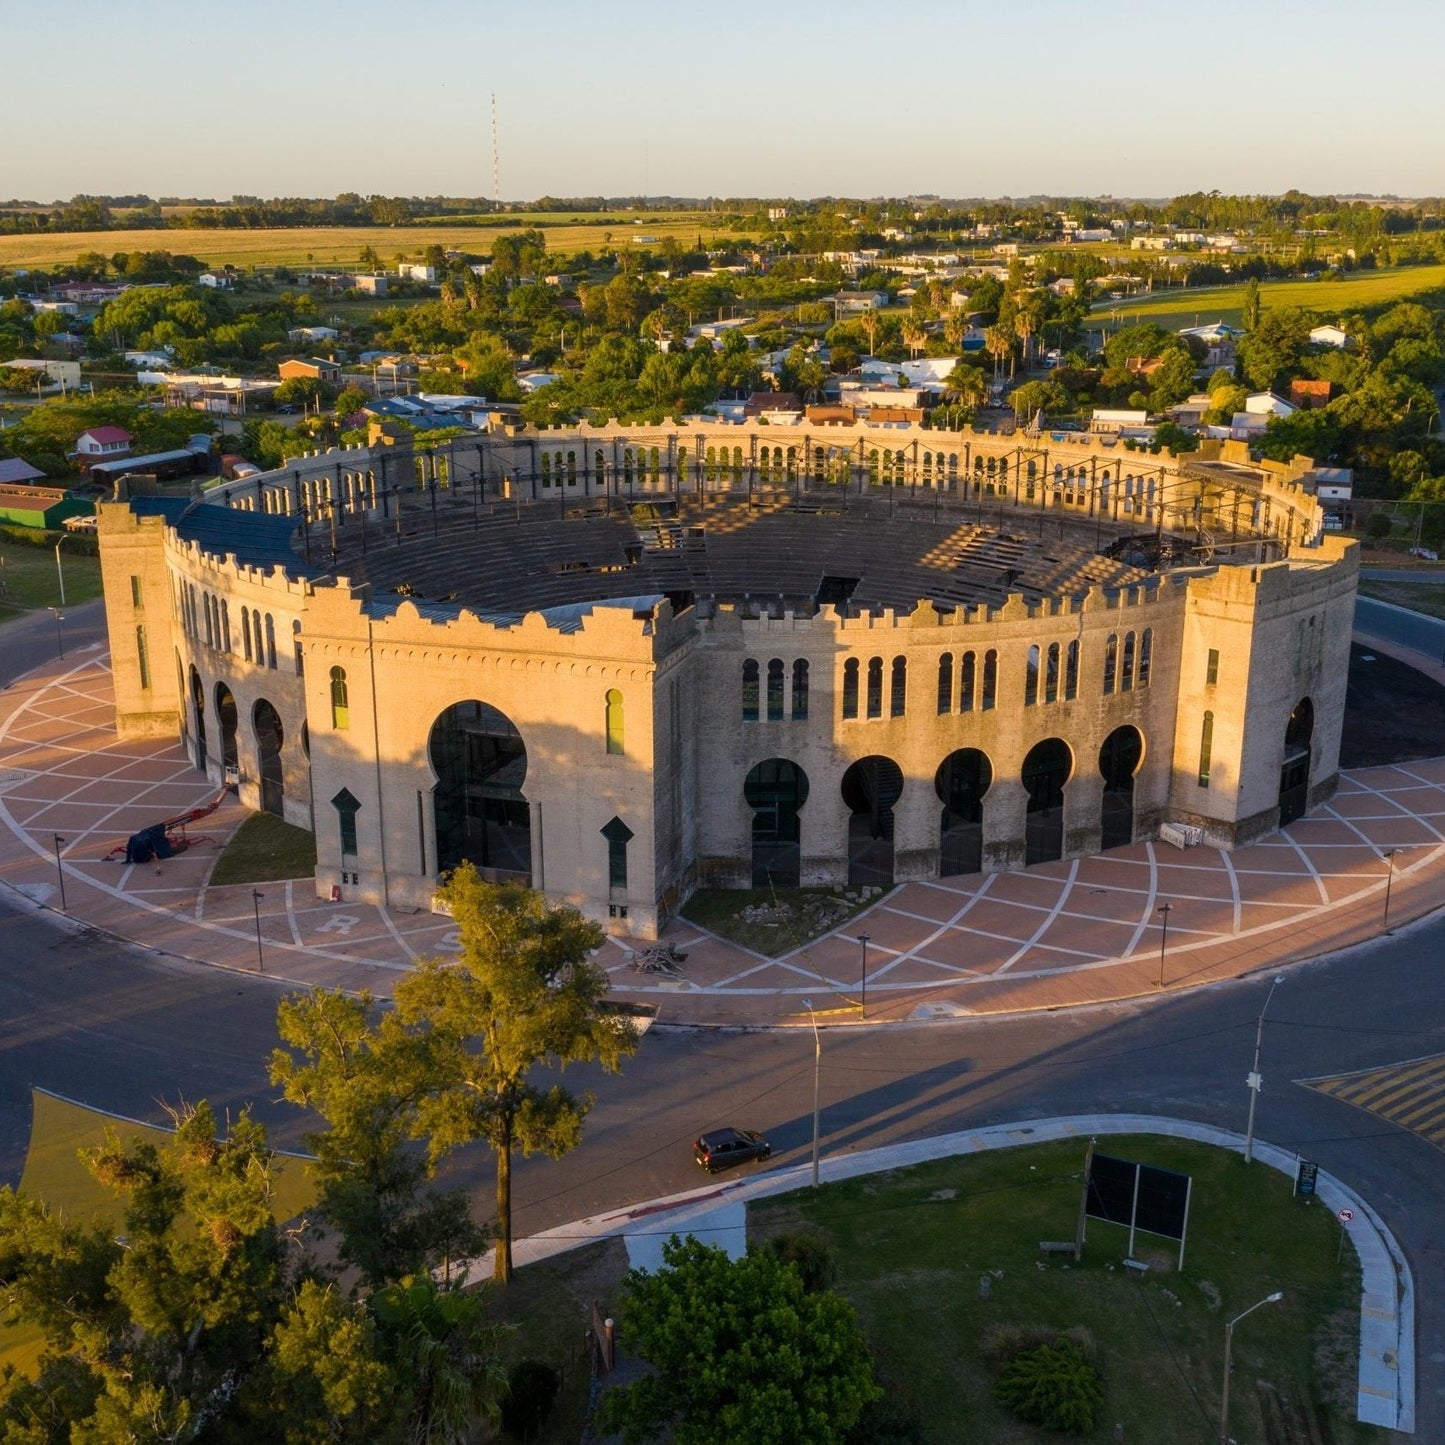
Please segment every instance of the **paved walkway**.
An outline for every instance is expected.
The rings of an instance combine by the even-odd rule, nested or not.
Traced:
[[[1332,802],[1283,831],[1235,852],[1142,842],[1098,856],[1018,870],[902,884],[833,933],[769,959],[676,920],[664,936],[688,956],[679,979],[639,974],[628,939],[610,939],[602,956],[619,997],[655,1006],[663,1022],[755,1026],[806,1018],[806,1004],[841,1021],[859,1021],[866,932],[867,1021],[940,1018],[1067,1006],[1149,995],[1270,968],[1370,936],[1393,924],[1435,907],[1445,891],[1445,759],[1346,773]],[[369,990],[382,998],[416,956],[456,950],[457,934],[446,917],[317,898],[311,880],[228,888],[208,883],[217,849],[246,817],[233,797],[197,828],[207,838],[176,858],[138,866],[103,861],[113,846],[138,829],[206,801],[215,792],[173,741],[116,739],[106,655],[98,646],[33,672],[0,694],[0,881],[42,905],[62,907],[80,921],[167,953],[298,982]]]
[[[1356,1403],[1358,1420],[1405,1432],[1414,1431],[1415,1401],[1414,1285],[1407,1261],[1387,1225],[1367,1202],[1333,1175],[1319,1173],[1316,1193],[1323,1207],[1352,1216],[1342,1226],[1360,1260],[1362,1275],[1360,1342]],[[809,1184],[810,1164],[765,1171],[564,1225],[515,1243],[513,1260],[520,1265],[551,1257],[599,1239],[619,1237],[625,1241],[632,1266],[651,1269],[660,1265],[662,1245],[673,1233],[695,1236],[738,1257],[746,1248],[746,1205],[749,1200],[792,1192]],[[931,1137],[899,1145],[827,1157],[820,1164],[820,1181],[828,1183],[949,1157],[1070,1138],[1131,1134],[1158,1134],[1195,1140],[1243,1153],[1244,1137],[1229,1131],[1158,1116],[1109,1114],[1038,1120]],[[1294,1179],[1296,1155],[1256,1140],[1254,1158]],[[490,1273],[490,1256],[476,1264],[473,1274]]]

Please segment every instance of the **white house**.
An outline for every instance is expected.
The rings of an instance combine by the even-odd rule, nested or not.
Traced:
[[[231,289],[232,282],[230,277],[220,273],[210,272],[204,272],[196,278],[198,285],[213,289]]]
[[[78,360],[49,360],[18,358],[2,363],[6,368],[29,371],[48,377],[48,382],[43,386],[42,390],[79,390],[81,382],[81,366]]]
[[[1148,428],[1148,410],[1095,408],[1092,413],[1090,423],[1090,432],[1105,434],[1120,434],[1126,431],[1133,431]]]
[[[419,263],[400,262],[397,267],[398,274],[401,278],[432,285],[437,279],[437,270],[435,266]]]
[[[340,332],[335,328],[323,325],[318,326],[304,326],[293,328],[288,331],[288,338],[293,341],[306,341],[315,342],[336,340]]]
[[[132,435],[122,428],[111,426],[101,426],[84,431],[77,439],[75,450],[76,455],[91,460],[113,459],[127,455],[131,449]]]
[[[1293,414],[1298,408],[1288,401],[1271,392],[1263,392],[1247,395],[1244,412],[1251,415],[1273,416],[1286,417]]]
[[[1309,341],[1314,344],[1344,349],[1351,343],[1351,336],[1338,325],[1326,324],[1313,328],[1309,333]]]

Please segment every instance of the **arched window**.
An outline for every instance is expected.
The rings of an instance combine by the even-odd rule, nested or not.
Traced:
[[[997,680],[997,651],[990,648],[984,655],[981,706],[981,710],[993,710],[996,704]]]
[[[805,721],[808,716],[809,667],[807,659],[798,659],[793,663],[792,674],[792,697],[791,716],[794,721]]]
[[[1030,645],[1027,654],[1024,699],[1025,706],[1037,705],[1038,700],[1040,650],[1037,645]]]
[[[1134,679],[1135,647],[1135,635],[1132,631],[1125,634],[1123,645],[1121,677],[1121,691],[1126,691],[1132,690]]]
[[[1110,696],[1115,692],[1118,656],[1118,639],[1117,634],[1110,634],[1106,641],[1103,676],[1103,693]]]
[[[295,619],[292,624],[293,644],[294,653],[295,673],[299,678],[303,675],[304,660],[301,633],[302,629],[300,619]]]
[[[767,681],[767,720],[772,721],[782,721],[784,716],[784,663],[779,659],[773,659],[768,662]]]
[[[960,656],[960,678],[959,711],[965,713],[971,712],[974,708],[976,664],[974,651],[967,651]]]
[[[274,670],[277,666],[274,621],[271,614],[266,614],[265,619],[266,654],[268,668]]]
[[[608,846],[608,882],[610,894],[625,894],[628,886],[627,871],[627,846],[635,834],[615,815],[600,831]]]
[[[255,662],[258,666],[263,665],[265,656],[262,635],[262,617],[260,611],[255,609],[252,613],[252,621],[254,641]]]
[[[219,641],[221,650],[229,653],[231,649],[231,638],[228,603],[227,599],[223,598],[220,601],[220,616]]]
[[[893,659],[891,670],[890,701],[890,717],[901,717],[905,715],[906,703],[906,691],[907,661],[905,656],[899,655]]]
[[[330,697],[333,729],[343,730],[349,728],[349,712],[347,680],[345,670],[339,666],[331,668],[330,677]]]
[[[1076,639],[1069,642],[1066,653],[1064,695],[1066,700],[1071,701],[1077,697],[1080,644]]]
[[[210,593],[203,593],[205,641],[208,647],[215,647],[214,600]]]
[[[1141,633],[1138,659],[1137,676],[1138,687],[1144,688],[1149,685],[1152,657],[1152,629],[1145,629]]]
[[[1198,786],[1203,789],[1209,788],[1214,718],[1213,711],[1206,711],[1203,715],[1200,739],[1198,776]]]
[[[251,662],[253,655],[252,639],[250,629],[250,609],[243,606],[241,613],[241,629],[243,636],[243,648],[245,660]]]
[[[939,715],[948,714],[952,709],[953,685],[953,657],[951,653],[944,653],[939,658],[937,693],[937,711]]]
[[[1053,642],[1047,648],[1044,687],[1044,702],[1053,704],[1058,698],[1060,675],[1061,649],[1059,643]]]
[[[624,753],[624,723],[623,698],[620,690],[612,689],[605,694],[605,728],[606,750],[608,754],[620,755]]]
[[[743,665],[742,714],[743,721],[757,721],[759,717],[759,663],[754,659],[746,659]]]
[[[867,717],[871,719],[881,718],[882,714],[883,668],[883,658],[876,656],[869,659],[867,678]]]
[[[849,658],[844,662],[842,697],[842,716],[846,719],[854,719],[858,718],[859,700],[859,663],[857,658]]]

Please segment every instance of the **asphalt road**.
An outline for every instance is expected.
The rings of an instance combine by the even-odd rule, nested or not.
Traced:
[[[980,1125],[1091,1111],[1156,1111],[1242,1130],[1256,1018],[1269,983],[1258,979],[1143,1003],[973,1022],[826,1030],[823,1037],[823,1150],[828,1154]],[[281,1145],[295,1144],[305,1123],[265,1081],[278,990],[265,980],[227,975],[116,944],[72,923],[16,911],[0,892],[0,1178],[13,1183],[24,1158],[32,1084],[124,1115],[160,1121],[163,1103],[208,1098],[223,1116],[250,1105]],[[1275,996],[1265,1035],[1258,1137],[1305,1154],[1358,1189],[1386,1218],[1408,1254],[1418,1287],[1418,1438],[1445,1439],[1445,1158],[1427,1141],[1293,1081],[1445,1052],[1444,916],[1333,959],[1293,968]],[[519,1234],[699,1184],[688,1145],[703,1128],[726,1122],[761,1128],[773,1139],[777,1165],[805,1159],[811,1136],[813,1036],[805,1029],[753,1034],[653,1029],[621,1076],[574,1070],[570,1080],[598,1097],[582,1146],[561,1161],[520,1160],[514,1183]],[[0,649],[0,682],[20,674],[54,648],[53,623],[48,615],[7,626]],[[485,1210],[488,1159],[477,1150],[458,1165]],[[77,648],[99,637],[99,605],[66,618]]]

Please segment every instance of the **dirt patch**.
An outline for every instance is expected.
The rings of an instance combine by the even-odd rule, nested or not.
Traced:
[[[1445,755],[1445,688],[1415,669],[1371,649],[1354,644],[1352,649],[1339,764],[1345,769],[1377,766]]]

